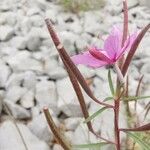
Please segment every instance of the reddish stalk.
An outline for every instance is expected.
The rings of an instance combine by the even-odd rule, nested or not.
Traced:
[[[124,94],[124,90],[122,93],[121,90],[122,83],[121,83],[122,81],[124,85],[124,80],[121,70],[120,72],[120,68],[122,68],[122,64],[124,64],[124,56],[120,59],[119,63],[119,67],[118,68],[114,67],[118,70],[119,70],[117,74],[117,80],[116,95],[114,110],[114,122],[115,138],[116,146],[116,150],[120,150],[121,148],[120,141],[120,137],[119,122],[119,115],[120,103],[120,99],[123,94]],[[123,3],[123,11],[124,17],[123,32],[122,43],[122,47],[123,47],[128,35],[128,13],[127,0],[124,0]]]
[[[116,148],[118,150],[120,150],[120,136],[119,123],[118,125],[119,119],[119,112],[120,100],[118,99],[116,100],[115,101],[114,115],[115,116],[114,119],[115,130],[115,134]]]

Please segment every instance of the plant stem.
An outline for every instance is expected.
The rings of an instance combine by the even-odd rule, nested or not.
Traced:
[[[118,98],[115,100],[114,113],[114,124],[115,128],[114,126],[115,130],[115,136],[116,146],[116,150],[120,150],[120,136],[119,123],[119,111],[120,101]]]

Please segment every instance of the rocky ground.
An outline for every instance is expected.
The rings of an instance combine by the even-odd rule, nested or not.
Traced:
[[[107,2],[104,8],[96,11],[81,12],[78,14],[73,14],[69,12],[65,12],[63,8],[53,1],[37,0],[32,0],[28,1],[24,0],[1,0],[0,5],[0,90],[0,150],[24,150],[24,146],[14,124],[9,118],[5,110],[2,106],[2,101],[7,104],[13,116],[17,121],[19,127],[22,133],[29,150],[61,150],[61,147],[55,142],[52,134],[48,127],[42,111],[43,106],[48,106],[55,121],[58,126],[63,128],[65,134],[73,144],[86,143],[90,141],[98,141],[93,135],[88,135],[87,129],[83,122],[82,114],[76,97],[66,72],[53,44],[49,36],[44,20],[46,17],[51,18],[65,47],[70,55],[74,54],[85,49],[86,45],[95,44],[102,46],[103,41],[97,38],[99,34],[105,38],[113,24],[121,24],[123,19],[122,11],[122,5],[119,0],[115,1]],[[133,61],[129,71],[131,74],[129,79],[131,96],[135,93],[135,88],[138,84],[137,80],[144,74],[144,78],[141,93],[143,95],[150,95],[150,45],[149,41],[150,35],[150,31],[146,35]],[[110,95],[107,79],[107,68],[93,69],[83,66],[78,66],[85,78],[89,78],[93,80],[91,87],[97,97],[102,99]],[[150,12],[148,7],[139,5],[137,0],[129,1],[129,22],[130,30],[141,29],[150,22]],[[112,111],[105,111],[102,116],[96,119],[93,123],[96,131],[101,131],[102,135],[110,139],[113,138]],[[148,100],[139,102],[137,107],[139,118],[143,124],[144,107],[148,102]],[[90,114],[99,109],[99,106],[91,101],[91,99],[85,94],[87,104]],[[122,112],[120,122],[120,126],[126,126],[125,116]],[[149,122],[150,118],[147,117],[145,122]]]

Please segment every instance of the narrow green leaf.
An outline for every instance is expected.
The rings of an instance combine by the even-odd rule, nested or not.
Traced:
[[[109,86],[112,96],[114,96],[114,89],[112,80],[111,75],[111,70],[109,68],[108,75]]]
[[[86,123],[87,123],[93,119],[105,110],[108,108],[106,107],[104,107],[100,109],[90,116],[83,122]]]
[[[82,149],[87,148],[100,148],[108,144],[109,143],[103,142],[99,143],[95,143],[87,144],[73,145],[73,149],[81,149],[84,148]]]
[[[113,100],[113,97],[107,97],[103,100],[106,101]]]
[[[131,96],[123,98],[123,100],[128,101],[134,101],[142,99],[146,99],[150,98],[150,96]]]
[[[139,134],[130,132],[126,132],[129,137],[130,137],[141,146],[142,150],[149,150],[150,146],[149,144],[148,146],[147,142],[146,144],[142,138],[140,138]]]

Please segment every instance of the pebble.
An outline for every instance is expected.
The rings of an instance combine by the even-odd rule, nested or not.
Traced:
[[[3,101],[5,102],[12,114],[15,119],[27,119],[31,118],[31,116],[30,112],[19,105],[18,104],[14,104],[13,102],[7,100]]]
[[[0,28],[0,40],[3,41],[9,40],[12,36],[13,36],[14,32],[13,28],[10,26],[4,25],[6,26],[2,25]]]
[[[57,97],[56,86],[54,82],[52,81],[43,80],[38,82],[37,81],[35,93],[35,97],[37,104],[37,106],[38,104],[40,108],[44,108],[42,107],[47,106],[49,107],[56,113],[58,113],[57,104]]]
[[[10,150],[8,149],[15,150],[25,150],[25,148],[22,140],[21,139],[20,135],[19,135],[15,125],[10,121],[6,121],[2,123],[0,129],[0,149],[3,150]],[[28,149],[33,150],[50,150],[49,145],[44,142],[41,140],[40,140],[33,134],[31,132],[26,126],[20,123],[17,123],[18,126],[23,136],[25,142],[28,148]],[[8,142],[8,138],[9,140],[9,145]]]

